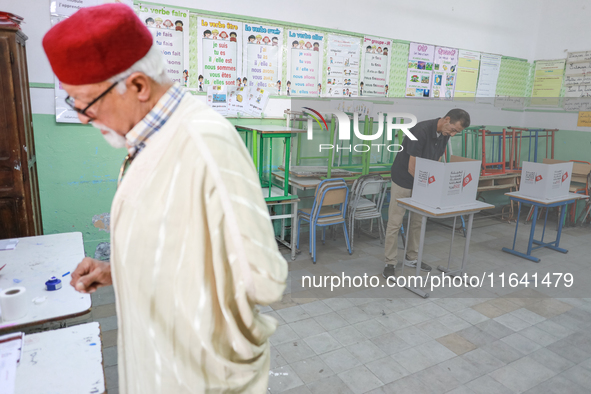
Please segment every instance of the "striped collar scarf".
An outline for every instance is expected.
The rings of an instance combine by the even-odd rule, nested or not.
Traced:
[[[149,113],[126,134],[128,149],[130,156],[133,157],[143,149],[149,141],[162,127],[166,123],[180,103],[185,93],[178,83],[174,83],[159,100]]]

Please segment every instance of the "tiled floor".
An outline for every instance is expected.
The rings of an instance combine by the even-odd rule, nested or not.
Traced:
[[[341,233],[324,245],[318,242],[318,263],[314,266],[308,256],[306,241],[302,245],[303,251],[291,265],[289,286],[282,300],[261,310],[277,319],[280,325],[270,340],[272,357],[269,384],[269,393],[428,393],[478,394],[491,393],[589,393],[591,384],[591,288],[586,289],[589,278],[591,228],[570,228],[564,230],[560,246],[570,250],[566,255],[548,250],[538,250],[533,253],[542,259],[538,264],[501,252],[501,246],[511,246],[515,225],[488,220],[476,222],[470,247],[471,259],[467,269],[470,275],[518,273],[520,279],[524,273],[572,273],[577,286],[533,289],[520,284],[516,287],[486,284],[476,289],[435,289],[429,298],[423,299],[404,289],[362,289],[331,291],[324,288],[298,290],[296,281],[304,275],[360,275],[379,276],[382,285],[383,247],[378,241],[356,231],[355,252],[350,256],[346,251]],[[112,289],[106,288],[93,295],[92,319],[101,322],[108,393],[117,393],[116,317]],[[425,260],[434,267],[447,264],[450,230],[430,222],[426,233]],[[517,247],[523,250],[530,228],[521,224]],[[461,256],[465,239],[456,233],[453,251],[455,256]],[[554,222],[544,237],[555,237]]]

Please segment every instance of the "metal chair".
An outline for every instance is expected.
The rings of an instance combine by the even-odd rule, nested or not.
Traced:
[[[362,228],[359,230],[371,235],[373,223],[373,219],[377,219],[380,242],[382,244],[385,237],[385,229],[382,216],[382,209],[387,189],[387,183],[380,175],[367,175],[357,179],[353,185],[348,208],[348,221],[350,232],[350,239],[351,249],[353,249],[354,239],[355,221],[371,219],[370,230],[366,231]]]
[[[296,248],[299,248],[300,238],[301,222],[305,221],[310,224],[309,245],[309,251],[312,256],[313,263],[316,264],[316,227],[319,226],[323,228],[322,235],[322,240],[324,245],[326,227],[335,225],[342,224],[344,229],[345,239],[349,254],[352,254],[348,236],[345,216],[347,209],[347,205],[349,190],[343,178],[341,178],[323,180],[317,187],[312,208],[306,208],[298,209],[297,220],[298,225],[297,244]]]

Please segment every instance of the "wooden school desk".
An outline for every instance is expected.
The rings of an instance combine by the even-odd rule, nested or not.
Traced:
[[[451,270],[441,266],[438,267],[439,270],[451,276],[462,276],[465,272],[468,259],[471,234],[474,214],[484,209],[489,209],[494,208],[494,205],[489,204],[478,201],[463,206],[444,209],[438,209],[432,208],[420,203],[415,202],[410,198],[396,199],[397,203],[409,211],[408,216],[407,229],[410,229],[410,218],[412,214],[418,214],[422,216],[421,225],[416,276],[420,276],[420,269],[422,260],[425,237],[426,224],[428,218],[447,218],[468,215],[468,223],[466,231],[466,238],[462,262],[460,269]],[[410,286],[406,286],[407,289],[424,298],[428,298],[430,294],[419,288]],[[451,261],[451,253],[453,242],[453,235],[455,231],[455,221],[452,231],[452,235],[449,258]],[[405,242],[404,257],[406,257],[407,247],[408,243]],[[404,271],[404,262],[403,264],[403,273]]]
[[[19,320],[6,322],[0,321],[0,334],[25,328],[75,317],[88,313],[91,306],[91,298],[89,294],[83,294],[78,292],[70,285],[71,275],[61,276],[68,272],[72,272],[85,256],[84,252],[82,236],[80,232],[67,233],[20,238],[15,250],[0,250],[0,267],[7,264],[0,272],[0,288],[4,289],[19,286],[26,288],[26,297],[30,300],[28,314]],[[62,288],[55,291],[47,291],[44,284],[52,275],[62,280]],[[37,297],[47,297],[44,303],[36,304],[32,301]]]

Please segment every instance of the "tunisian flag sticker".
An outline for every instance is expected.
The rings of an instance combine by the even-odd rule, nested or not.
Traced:
[[[562,182],[564,182],[568,177],[568,172],[565,172],[562,177]]]
[[[543,179],[541,175],[537,175],[535,179],[536,182],[541,181]]]
[[[435,182],[435,178],[434,176],[430,176],[428,179],[428,184],[430,184],[434,182]]]
[[[465,177],[463,179],[463,187],[465,187],[471,182],[472,178],[470,173]]]

